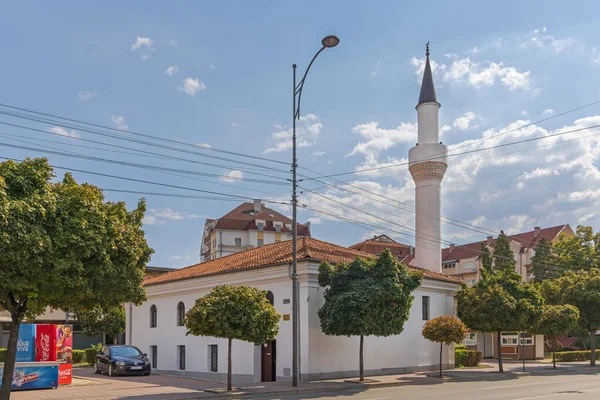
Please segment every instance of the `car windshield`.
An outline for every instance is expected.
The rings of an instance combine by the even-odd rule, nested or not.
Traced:
[[[135,357],[142,356],[142,353],[136,348],[134,347],[124,346],[122,347],[115,347],[111,348],[111,353],[113,356],[124,357]]]

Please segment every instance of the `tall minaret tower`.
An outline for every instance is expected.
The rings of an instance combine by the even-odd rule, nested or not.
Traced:
[[[442,272],[441,259],[441,182],[447,167],[447,147],[439,142],[439,110],[441,106],[437,99],[432,74],[429,57],[429,41],[426,46],[426,61],[419,100],[416,108],[418,115],[418,143],[409,150],[409,170],[415,183],[416,189],[415,203],[416,207],[416,266],[422,268],[437,272]]]

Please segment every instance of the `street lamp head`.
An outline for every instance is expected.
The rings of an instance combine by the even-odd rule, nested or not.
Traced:
[[[330,48],[337,46],[339,44],[340,40],[337,36],[333,35],[328,35],[330,36],[327,36],[322,39],[322,43],[323,47]]]

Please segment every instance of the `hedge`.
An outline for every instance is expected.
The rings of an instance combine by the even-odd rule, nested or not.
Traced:
[[[591,350],[586,350],[582,351],[578,351],[558,352],[555,353],[557,363],[558,362],[562,362],[583,361],[589,361],[591,357]],[[596,351],[596,359],[600,361],[600,351]]]
[[[470,350],[464,350],[458,349],[460,350],[455,350],[455,367],[476,367],[483,358],[483,354],[481,352]]]
[[[85,352],[85,362],[91,365],[93,365],[94,364],[96,359],[97,351],[95,348],[89,348],[84,350]]]
[[[454,349],[457,350],[466,350],[466,345],[462,344],[458,344],[454,346]]]
[[[80,364],[85,362],[85,350],[72,349],[72,360],[73,364]]]

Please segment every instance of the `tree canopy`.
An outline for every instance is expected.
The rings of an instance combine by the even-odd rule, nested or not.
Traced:
[[[493,254],[493,261],[494,259],[493,270],[496,271],[515,271],[516,262],[515,259],[514,254],[511,249],[509,241],[503,230],[501,232],[496,241]]]
[[[322,331],[327,335],[342,336],[360,336],[359,360],[360,380],[364,379],[362,359],[363,359],[362,344],[365,336],[387,336],[400,334],[409,315],[413,299],[413,291],[421,284],[422,272],[410,271],[386,250],[375,259],[357,258],[348,264],[342,263],[333,266],[325,262],[319,265],[318,284],[325,287],[324,294],[325,303],[318,311]]]
[[[112,335],[114,337],[123,333],[125,330],[126,319],[125,310],[122,306],[111,307],[109,308],[98,306],[90,310],[80,311],[76,312],[77,318],[81,325],[83,333],[86,337],[91,337],[104,334]]]
[[[555,356],[556,346],[556,340],[557,336],[569,334],[567,333],[576,328],[580,316],[579,311],[577,308],[571,305],[545,305],[539,322],[536,328],[536,332],[544,335],[551,340],[552,344],[553,358],[553,366],[556,370]]]
[[[444,344],[448,345],[461,342],[467,334],[468,330],[464,323],[454,316],[441,316],[430,320],[426,323],[422,331],[422,335],[427,339],[434,342],[440,343],[440,377],[442,377],[442,362],[443,346]]]
[[[593,268],[600,268],[600,232],[595,234],[591,226],[578,225],[576,229],[575,236],[568,237],[565,235],[561,235],[558,240],[553,246],[555,256],[554,260],[557,271],[563,271],[570,270],[574,271],[585,270],[589,270]]]
[[[534,280],[538,282],[548,279],[553,279],[561,275],[556,268],[556,259],[553,253],[552,243],[544,237],[542,237],[535,248],[535,254],[531,259],[531,263],[533,267]]]
[[[199,336],[208,336],[228,339],[228,375],[227,390],[231,390],[231,350],[232,340],[239,340],[261,345],[274,339],[278,332],[280,316],[267,298],[267,292],[253,287],[221,285],[214,288],[211,292],[196,300],[195,304],[186,314],[185,323],[188,334]]]
[[[146,298],[142,284],[145,266],[152,253],[145,239],[142,222],[146,206],[142,199],[135,210],[128,211],[124,202],[105,202],[102,190],[90,184],[78,184],[68,172],[61,182],[53,181],[54,173],[46,159],[27,159],[20,163],[9,161],[0,164],[0,307],[10,312],[12,319],[0,398],[9,399],[19,325],[25,316],[33,318],[50,306],[55,308],[88,310],[100,305],[108,307],[128,302],[139,304]]]
[[[503,372],[500,337],[502,331],[530,331],[540,317],[544,300],[540,292],[535,285],[522,282],[522,277],[515,272],[508,269],[504,269],[485,277],[471,287],[464,286],[458,293],[458,316],[470,329],[479,332],[496,333],[499,358],[499,371]]]
[[[578,322],[579,327],[589,333],[593,339],[595,336],[595,332],[600,329],[600,269],[594,268],[588,271],[584,270],[575,272],[571,271],[567,272],[561,277],[555,280],[547,280],[542,283],[542,291],[550,304],[561,305],[570,304],[578,308],[580,314]],[[595,340],[591,340],[591,348],[592,352],[591,365],[595,365]]]

